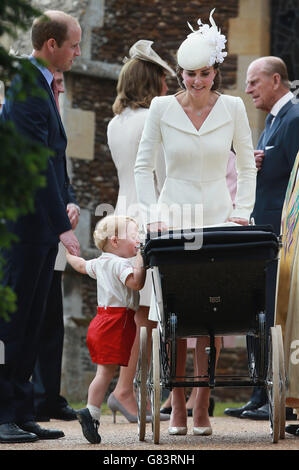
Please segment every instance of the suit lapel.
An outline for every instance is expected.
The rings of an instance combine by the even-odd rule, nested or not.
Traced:
[[[196,129],[182,107],[174,96],[172,96],[169,104],[162,114],[161,120],[168,125],[176,128],[184,132],[200,136],[210,132],[232,120],[231,116],[224,103],[221,96],[220,96],[199,130]]]
[[[257,148],[258,149],[262,149],[260,150],[264,149],[263,144],[265,130],[263,130],[261,135],[260,135],[257,145],[256,149]]]

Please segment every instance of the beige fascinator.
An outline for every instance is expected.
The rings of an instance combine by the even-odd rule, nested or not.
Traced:
[[[162,67],[169,73],[174,76],[175,72],[171,68],[152,48],[153,41],[145,40],[139,40],[130,48],[129,53],[129,57],[130,59],[134,58],[155,63]],[[129,59],[125,58],[124,63]]]
[[[196,32],[188,22],[189,27],[192,31],[183,42],[180,46],[177,53],[177,59],[179,66],[186,70],[196,70],[205,67],[209,67],[217,63],[222,63],[227,55],[227,52],[222,52],[225,47],[226,39],[224,35],[220,33],[212,16],[215,10],[214,8],[210,14],[209,20],[211,24],[211,26],[202,23],[200,19],[198,21],[199,28]]]

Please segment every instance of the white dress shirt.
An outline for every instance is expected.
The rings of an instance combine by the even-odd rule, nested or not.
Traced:
[[[120,257],[114,254],[106,252],[103,252],[103,254],[97,258],[90,260],[86,262],[86,271],[90,277],[97,280],[97,299],[99,307],[126,307],[136,311],[139,306],[139,292],[129,288],[125,284],[127,278],[133,271],[133,267],[129,259]]]

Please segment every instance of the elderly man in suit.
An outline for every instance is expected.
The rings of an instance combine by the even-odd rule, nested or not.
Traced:
[[[281,216],[286,190],[299,147],[299,105],[295,101],[294,96],[290,91],[290,85],[286,66],[282,59],[272,56],[258,58],[250,64],[247,73],[247,83],[246,92],[252,96],[255,107],[268,113],[265,128],[260,137],[255,154],[256,165],[258,169],[255,206],[252,215],[256,224],[272,224],[275,233],[279,236],[281,229]],[[269,420],[269,407],[267,401],[265,389],[255,388],[250,401],[240,408],[231,408],[224,410],[227,415],[244,418]],[[269,266],[269,276],[267,282],[267,328],[274,324],[275,294],[277,264],[276,262]],[[288,419],[293,419],[292,409],[287,408],[286,414]]]
[[[76,19],[60,11],[47,11],[39,18],[35,19],[32,28],[32,40],[34,51],[29,59],[36,76],[36,85],[46,93],[46,98],[35,97],[31,90],[26,90],[27,98],[21,102],[14,98],[15,81],[12,85],[2,111],[2,119],[13,122],[18,131],[27,138],[38,142],[54,153],[49,159],[45,173],[46,185],[35,193],[35,212],[21,217],[14,223],[10,224],[10,230],[18,236],[19,241],[4,253],[6,263],[3,281],[4,285],[9,285],[17,293],[17,308],[7,323],[0,318],[0,338],[5,345],[5,364],[0,366],[0,443],[31,442],[41,439],[54,439],[65,435],[60,431],[41,428],[34,420],[33,393],[33,386],[30,381],[39,348],[40,334],[43,325],[46,301],[51,283],[59,240],[73,254],[79,254],[79,242],[74,234],[67,209],[69,179],[67,174],[65,153],[67,140],[55,99],[56,91],[52,89],[54,72],[58,69],[65,71],[70,69],[75,58],[80,55],[81,28]],[[41,66],[36,59],[43,59],[47,66]],[[16,84],[20,86],[19,79]]]

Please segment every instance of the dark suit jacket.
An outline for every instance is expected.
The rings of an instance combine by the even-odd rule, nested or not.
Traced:
[[[20,241],[27,243],[43,243],[50,244],[59,242],[59,234],[72,229],[66,211],[66,203],[75,201],[70,191],[69,179],[67,175],[65,150],[67,145],[67,139],[59,112],[58,112],[53,94],[43,74],[32,63],[32,67],[36,74],[36,85],[47,92],[47,99],[38,98],[33,96],[29,89],[25,102],[16,101],[14,97],[14,88],[19,79],[15,79],[7,95],[1,116],[5,121],[9,120],[13,122],[16,128],[22,135],[43,145],[54,151],[54,156],[48,158],[48,166],[45,173],[47,185],[36,192],[35,199],[35,212],[21,217],[14,223],[9,222],[9,230],[18,235]]]
[[[263,144],[264,131],[259,140],[257,148],[264,149],[265,155],[261,169],[258,173],[257,177],[256,200],[252,215],[256,224],[270,224],[273,226],[275,233],[280,234],[281,214],[286,191],[291,171],[293,167],[299,148],[299,104],[294,104],[290,100],[281,109],[275,118],[270,131],[267,141]]]

